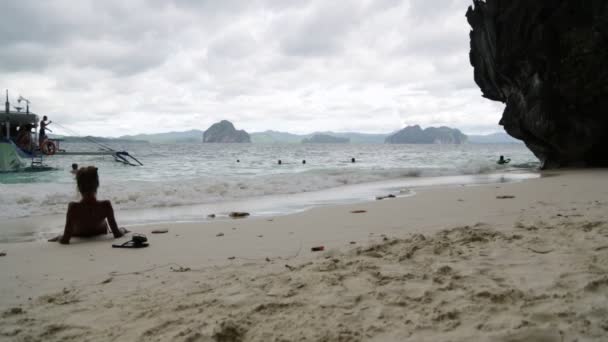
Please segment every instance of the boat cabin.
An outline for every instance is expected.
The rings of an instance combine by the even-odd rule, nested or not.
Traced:
[[[30,101],[20,96],[18,102],[25,102],[26,107],[24,112],[22,107],[12,107],[16,110],[11,110],[7,91],[4,111],[0,111],[0,172],[13,172],[27,169],[39,171],[53,169],[43,164],[42,159],[44,155],[53,155],[57,153],[64,155],[83,155],[112,156],[118,162],[132,166],[143,165],[139,160],[125,151],[119,151],[95,141],[91,138],[87,140],[97,145],[102,150],[77,152],[64,151],[59,148],[60,139],[51,139],[43,137],[41,142],[38,132],[39,116],[29,111]]]
[[[31,151],[37,144],[37,135],[38,121],[39,119],[37,115],[29,112],[29,101],[26,100],[20,97],[20,100],[24,100],[27,104],[25,113],[22,111],[22,107],[15,107],[16,110],[11,111],[10,105],[7,92],[4,111],[0,112],[0,141],[5,142],[11,142],[15,144],[25,151]]]

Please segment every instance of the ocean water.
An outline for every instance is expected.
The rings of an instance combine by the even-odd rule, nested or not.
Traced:
[[[372,193],[379,188],[367,187],[366,191],[352,190],[370,184],[391,184],[391,189],[411,188],[419,185],[466,184],[493,182],[507,175],[515,180],[533,175],[538,165],[537,159],[521,144],[494,145],[418,145],[348,144],[321,145],[313,144],[134,144],[110,145],[117,150],[127,150],[145,165],[136,167],[116,163],[111,156],[54,156],[45,158],[44,162],[56,170],[44,172],[1,173],[0,181],[0,235],[5,222],[13,222],[17,219],[64,214],[69,201],[78,200],[74,177],[69,173],[72,162],[81,166],[94,165],[99,168],[100,180],[99,198],[112,200],[115,209],[132,224],[175,219],[173,212],[183,216],[183,208],[254,199],[259,202],[279,195],[308,194],[319,203],[323,203],[323,197],[334,197],[335,202],[358,199],[363,200],[373,199]],[[97,146],[90,144],[63,144],[62,148],[71,151],[96,151]],[[200,210],[190,210],[187,216],[189,220],[204,219],[208,213]],[[500,166],[495,163],[500,154],[512,159],[508,166]],[[147,210],[146,219],[132,213],[138,210]],[[154,208],[162,209],[163,215],[152,214]],[[317,192],[332,189],[321,196]],[[282,212],[278,207],[273,209],[273,213]],[[349,196],[332,195],[342,192]],[[351,158],[355,158],[357,163],[351,163]]]

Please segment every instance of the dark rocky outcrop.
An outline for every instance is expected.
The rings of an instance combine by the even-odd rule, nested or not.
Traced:
[[[337,137],[325,134],[316,134],[312,136],[312,137],[301,140],[303,144],[312,143],[333,144],[347,143],[351,142],[349,138],[345,138]]]
[[[251,141],[249,134],[243,130],[236,130],[233,124],[227,120],[223,120],[217,123],[216,123],[211,126],[204,132],[203,137],[203,143],[250,143]]]
[[[474,68],[474,78],[486,98],[507,104],[500,123],[510,135],[523,141],[540,160],[544,168],[575,166],[608,166],[608,29],[608,1],[600,0],[473,0],[474,4],[467,12],[468,23],[472,26],[470,61]]]
[[[395,144],[461,144],[467,142],[467,136],[463,134],[460,130],[443,126],[438,128],[434,127],[429,127],[423,130],[418,124],[414,126],[409,126],[387,137],[385,141],[386,143]]]

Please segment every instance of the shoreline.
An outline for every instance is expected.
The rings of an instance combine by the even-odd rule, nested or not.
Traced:
[[[406,197],[415,196],[417,190],[437,188],[511,183],[544,177],[540,172],[534,173],[527,171],[512,171],[469,175],[404,178],[348,185],[335,188],[290,194],[267,195],[215,203],[136,209],[116,210],[117,219],[120,225],[129,228],[151,225],[182,223],[205,223],[229,220],[228,214],[233,211],[245,211],[251,213],[251,218],[260,218],[289,215],[324,206],[352,205],[375,201],[377,196],[394,195],[398,197]],[[4,244],[43,241],[61,232],[65,220],[64,213],[29,217],[9,218],[4,221],[1,233],[0,246]],[[208,218],[210,214],[217,215],[212,219]]]
[[[8,254],[0,258],[1,308],[0,336],[53,340],[88,338],[94,341],[121,338],[131,340],[155,338],[183,341],[220,341],[227,335],[234,341],[259,341],[276,339],[412,341],[438,340],[469,341],[581,340],[600,341],[605,335],[605,325],[608,321],[605,266],[608,261],[608,182],[608,169],[546,172],[547,177],[521,182],[475,186],[422,189],[413,197],[318,208],[285,216],[199,223],[144,225],[134,231],[146,234],[152,246],[138,250],[115,250],[109,244],[126,240],[103,239],[64,246],[52,243],[33,242],[0,246]],[[156,228],[169,228],[168,234],[149,234]],[[325,245],[325,252],[310,252],[310,247]]]

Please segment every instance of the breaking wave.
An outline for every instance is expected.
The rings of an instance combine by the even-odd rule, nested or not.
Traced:
[[[356,184],[388,180],[411,178],[482,174],[496,172],[498,168],[487,163],[469,163],[458,169],[436,168],[401,168],[384,170],[379,168],[361,169],[320,169],[291,173],[280,173],[267,175],[227,176],[207,176],[185,179],[174,177],[163,181],[157,180],[123,181],[119,180],[105,181],[102,174],[101,185],[98,197],[102,199],[110,199],[116,209],[122,210],[167,207],[211,203],[269,195],[288,194],[308,192]],[[57,183],[32,183],[0,184],[0,207],[4,208],[0,214],[0,218],[13,218],[65,213],[68,202],[79,200],[75,182]]]

